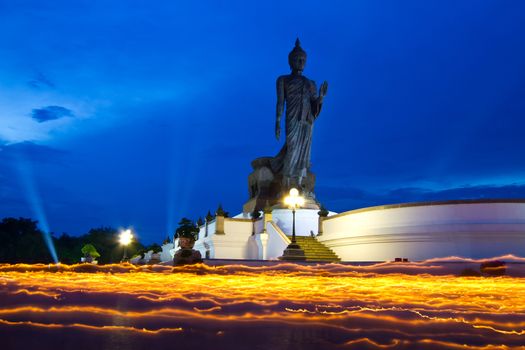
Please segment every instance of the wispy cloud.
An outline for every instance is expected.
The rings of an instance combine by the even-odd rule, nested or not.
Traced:
[[[40,71],[34,78],[26,83],[31,87],[36,89],[51,88],[55,88],[55,84],[47,77],[42,73]]]
[[[37,109],[33,109],[32,114],[32,118],[36,120],[41,123],[66,117],[73,117],[74,115],[72,111],[64,107],[60,106],[48,106],[43,108]]]

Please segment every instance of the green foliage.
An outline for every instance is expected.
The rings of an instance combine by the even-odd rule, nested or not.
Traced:
[[[84,254],[85,257],[89,257],[96,258],[100,257],[100,255],[97,251],[95,247],[91,244],[86,244],[82,247],[81,251],[83,255]]]
[[[99,247],[100,258],[98,263],[102,264],[115,263],[121,261],[123,254],[123,247],[120,246],[118,242],[118,234],[117,230],[110,227],[102,227],[98,228],[90,229],[88,233],[81,238],[84,244],[89,243]],[[128,256],[133,254],[128,248]]]
[[[82,236],[82,243],[85,244],[90,243],[97,247],[100,254],[99,263],[100,264],[119,263],[123,257],[124,247],[119,242],[119,233],[116,229],[109,227],[92,228],[87,234]],[[137,241],[135,236],[131,243],[127,247],[127,255],[132,256],[145,247]]]
[[[176,230],[176,236],[179,237],[185,237],[192,238],[196,240],[198,239],[199,228],[190,220],[186,218],[182,218],[180,222],[179,221],[179,226]]]

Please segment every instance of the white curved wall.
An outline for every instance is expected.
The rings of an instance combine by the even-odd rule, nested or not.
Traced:
[[[318,238],[338,255],[344,261],[381,261],[392,260],[397,257],[413,260],[422,260],[439,257],[456,256],[475,258],[486,258],[508,254],[525,256],[525,202],[520,203],[468,203],[390,207],[364,209],[338,214],[325,219],[323,225],[323,235]]]

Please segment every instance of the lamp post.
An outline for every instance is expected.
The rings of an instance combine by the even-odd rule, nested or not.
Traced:
[[[289,195],[285,197],[284,202],[292,211],[292,238],[291,242],[283,252],[283,256],[279,257],[279,259],[284,260],[306,260],[304,252],[296,242],[295,225],[295,212],[297,208],[303,206],[305,201],[304,197],[300,196],[299,192],[296,188],[292,188],[289,193]]]
[[[127,259],[127,247],[131,242],[133,238],[133,236],[130,229],[126,229],[126,230],[121,231],[119,237],[119,241],[124,247],[124,253],[123,257],[122,262],[125,262]]]

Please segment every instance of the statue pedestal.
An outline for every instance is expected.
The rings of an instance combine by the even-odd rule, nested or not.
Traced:
[[[284,197],[289,194],[290,186],[283,185],[283,179],[282,175],[273,173],[271,166],[272,157],[260,157],[252,161],[251,165],[254,170],[248,177],[248,185],[250,198],[243,206],[243,214],[249,214],[256,210],[261,212],[267,205],[274,209],[282,209],[286,208],[282,202]],[[311,209],[320,209],[319,203],[315,199],[314,191],[315,177],[313,173],[309,172],[303,181],[302,186],[296,186],[301,193],[305,198],[305,204],[302,208]]]
[[[190,249],[179,249],[175,254],[173,261],[173,265],[176,266],[186,265],[190,264],[203,263],[202,258],[200,253],[198,250]]]
[[[283,255],[279,257],[279,260],[292,261],[305,261],[306,259],[304,251],[297,243],[290,243],[286,249],[284,250]]]
[[[299,208],[301,209],[305,209],[320,210],[320,205],[314,198],[307,196],[304,197],[305,201],[304,204]],[[287,209],[289,209],[288,206],[284,204],[282,200],[281,201],[272,206],[272,210]]]

